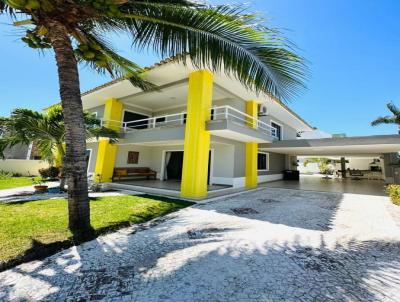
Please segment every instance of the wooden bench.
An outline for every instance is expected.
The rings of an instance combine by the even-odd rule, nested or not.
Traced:
[[[114,171],[112,180],[116,179],[121,180],[121,178],[130,178],[138,176],[144,176],[148,179],[152,176],[155,180],[156,178],[157,172],[152,170],[148,167],[125,167],[121,168],[114,168]]]

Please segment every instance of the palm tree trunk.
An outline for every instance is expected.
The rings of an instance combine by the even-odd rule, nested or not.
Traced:
[[[86,165],[86,135],[83,114],[82,100],[80,94],[80,87],[78,69],[70,38],[69,38],[66,27],[61,23],[57,21],[48,21],[49,35],[55,54],[58,70],[61,101],[64,114],[66,151],[63,165],[65,174],[67,179],[68,193],[69,227],[72,231],[82,231],[90,229],[90,211],[88,195],[88,189]]]

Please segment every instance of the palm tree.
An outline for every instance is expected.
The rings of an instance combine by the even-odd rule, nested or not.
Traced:
[[[398,132],[400,135],[400,109],[392,102],[391,102],[386,105],[388,109],[393,115],[391,116],[387,116],[379,117],[372,122],[371,123],[372,126],[374,126],[382,124],[394,124],[398,125]]]
[[[0,0],[0,13],[5,13],[15,19],[14,25],[27,27],[26,35],[22,40],[32,48],[53,49],[58,69],[61,103],[64,111],[66,152],[64,165],[68,180],[69,196],[69,228],[74,229],[89,228],[90,218],[87,190],[85,153],[86,149],[86,140],[78,71],[78,62],[82,62],[101,72],[107,71],[115,77],[127,77],[134,85],[144,89],[155,88],[142,77],[143,70],[136,64],[118,55],[105,37],[111,32],[128,33],[132,39],[132,45],[140,50],[150,49],[164,58],[173,56],[183,63],[189,59],[197,68],[208,68],[213,71],[222,71],[237,78],[246,86],[259,92],[263,92],[282,100],[287,100],[296,95],[299,89],[304,87],[304,60],[294,53],[292,44],[285,40],[277,30],[267,28],[257,14],[249,14],[240,6],[224,5],[214,6],[186,0]]]
[[[4,157],[4,153],[5,149],[19,144],[26,145],[34,143],[43,159],[53,164],[57,160],[59,160],[58,164],[63,171],[63,162],[65,154],[65,129],[63,112],[60,105],[54,105],[42,113],[26,109],[14,109],[9,118],[0,118],[0,157]],[[118,132],[100,125],[100,121],[90,112],[84,112],[84,119],[87,139],[103,137],[108,137],[114,143],[118,138]],[[64,188],[63,178],[62,176],[61,188]]]

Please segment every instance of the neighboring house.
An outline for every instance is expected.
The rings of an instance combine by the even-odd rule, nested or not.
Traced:
[[[41,160],[41,156],[36,147],[32,144],[28,145],[19,144],[9,148],[4,149],[4,158],[2,161],[0,158],[0,171],[4,171],[21,174],[26,176],[33,175],[38,175],[38,169],[49,167],[47,162]]]
[[[132,86],[128,80],[116,80],[84,93],[82,98],[84,109],[95,113],[104,125],[120,131],[122,136],[117,144],[110,144],[107,139],[88,142],[88,171],[102,182],[111,182],[115,168],[144,167],[155,171],[157,179],[171,184],[170,188],[178,188],[171,183],[183,182],[178,187],[183,197],[200,198],[206,196],[208,190],[246,187],[251,188],[256,187],[257,183],[281,179],[283,170],[292,168],[296,161],[294,157],[260,148],[261,144],[294,139],[299,132],[312,131],[313,128],[281,102],[266,95],[259,95],[245,88],[239,81],[224,74],[216,74],[203,70],[197,70],[189,64],[185,66],[171,60],[166,60],[148,69],[145,77],[159,87],[155,91],[144,92]],[[121,183],[128,170],[118,169],[122,177],[113,180]],[[154,181],[148,180],[148,186],[154,185]]]
[[[6,148],[4,151],[4,159],[17,159],[36,160],[40,160],[41,158],[40,154],[34,144],[25,145],[23,144],[19,144],[12,147]]]

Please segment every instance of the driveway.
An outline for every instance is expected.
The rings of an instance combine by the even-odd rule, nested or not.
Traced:
[[[0,274],[0,300],[83,301],[87,300],[128,301],[364,301],[400,301],[400,229],[396,222],[399,209],[389,203],[387,197],[350,194],[329,193],[273,188],[264,188],[185,209],[142,227],[125,229],[79,246],[64,251],[44,260],[24,264]]]

